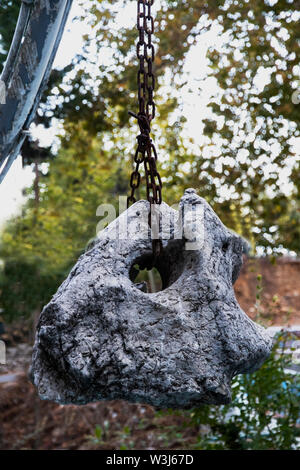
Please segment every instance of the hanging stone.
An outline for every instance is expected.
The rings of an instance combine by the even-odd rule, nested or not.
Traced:
[[[85,404],[93,401],[119,399],[150,404],[159,408],[188,408],[204,404],[225,404],[231,401],[230,381],[234,375],[256,371],[270,353],[272,342],[265,329],[248,318],[237,303],[232,286],[239,274],[246,245],[245,241],[225,227],[209,205],[192,189],[188,189],[182,197],[178,211],[164,203],[160,205],[163,252],[155,264],[162,277],[162,291],[154,293],[145,292],[145,284],[133,283],[137,272],[134,266],[151,267],[152,247],[148,222],[149,203],[143,200],[135,203],[102,231],[93,247],[81,256],[67,278],[42,312],[38,323],[30,375],[41,399],[51,400],[62,404]]]

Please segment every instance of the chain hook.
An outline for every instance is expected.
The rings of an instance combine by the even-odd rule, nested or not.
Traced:
[[[130,180],[131,193],[127,200],[127,207],[132,202],[136,201],[134,194],[140,183],[139,165],[143,162],[145,171],[147,198],[150,204],[149,219],[148,218],[151,234],[152,204],[161,204],[162,200],[161,192],[162,186],[161,179],[156,167],[157,153],[154,145],[150,136],[150,124],[155,116],[155,104],[153,100],[153,93],[155,85],[155,78],[152,67],[154,60],[154,55],[155,51],[152,42],[152,35],[154,31],[154,21],[150,11],[153,4],[153,0],[137,0],[137,28],[139,32],[139,37],[136,49],[139,62],[139,68],[137,76],[138,86],[138,92],[139,112],[137,114],[129,110],[128,114],[136,119],[139,125],[140,133],[137,137],[138,144],[134,159],[136,165]],[[152,239],[153,259],[153,266],[156,262],[162,250],[162,241],[159,239]],[[159,218],[155,210],[155,224],[159,228]]]

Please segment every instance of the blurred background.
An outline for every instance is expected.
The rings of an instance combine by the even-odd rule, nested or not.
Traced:
[[[208,201],[224,223],[249,241],[251,249],[235,287],[238,300],[249,316],[268,327],[279,326],[272,356],[257,374],[235,378],[232,405],[177,412],[155,410],[151,407],[120,402],[97,403],[82,407],[57,405],[40,401],[27,378],[35,326],[41,310],[55,292],[79,256],[95,236],[99,218],[96,214],[97,207],[104,203],[114,204],[118,211],[118,196],[127,194],[138,130],[135,120],[129,118],[128,110],[137,112],[136,1],[75,0],[47,88],[19,157],[0,187],[0,337],[6,346],[6,365],[0,365],[0,448],[71,449],[83,448],[112,449],[173,449],[255,449],[266,448],[294,449],[300,447],[299,384],[298,348],[300,335],[300,194],[299,173],[300,137],[299,132],[300,102],[299,30],[300,4],[299,0],[227,0],[207,2],[203,0],[155,0],[155,61],[157,114],[152,126],[163,184],[163,199],[170,204],[177,203],[186,188],[193,187]],[[3,0],[0,7],[0,71],[5,60],[16,24],[21,1]],[[157,274],[144,272],[137,279],[147,281],[151,290],[160,289]],[[145,199],[142,183],[138,196]]]

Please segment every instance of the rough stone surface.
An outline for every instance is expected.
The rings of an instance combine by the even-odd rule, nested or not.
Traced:
[[[103,231],[92,248],[81,256],[65,281],[41,314],[37,330],[30,376],[41,398],[64,404],[70,403],[83,404],[93,401],[117,399],[148,403],[157,407],[189,408],[203,403],[210,404],[230,403],[231,397],[230,383],[233,376],[240,373],[252,372],[259,368],[270,352],[272,341],[266,330],[249,319],[237,303],[232,286],[240,271],[245,242],[225,227],[209,205],[190,188],[181,199],[179,211],[172,209],[164,202],[161,206],[162,222],[163,254],[156,266],[162,276],[163,290],[156,293],[145,293],[142,286],[133,283],[135,272],[133,265],[146,266],[151,258],[151,242],[147,222],[148,202],[139,200]],[[165,223],[169,218],[172,222],[170,231]],[[122,235],[117,239],[115,235],[118,228]],[[126,233],[126,217],[128,221],[128,229]],[[142,233],[148,237],[141,238]]]

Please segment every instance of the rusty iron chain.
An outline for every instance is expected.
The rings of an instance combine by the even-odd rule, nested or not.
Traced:
[[[141,181],[140,165],[143,164],[145,173],[147,198],[150,204],[149,218],[148,220],[150,228],[158,237],[159,229],[159,214],[153,209],[154,205],[162,203],[162,182],[156,166],[157,158],[157,154],[155,146],[150,137],[151,123],[155,116],[155,103],[153,99],[153,95],[155,87],[155,76],[153,70],[153,66],[155,55],[155,51],[152,42],[152,36],[154,32],[154,20],[151,13],[151,7],[153,4],[154,0],[137,0],[137,28],[139,33],[139,37],[136,48],[137,57],[139,62],[139,67],[137,75],[139,112],[136,114],[130,111],[129,114],[137,119],[140,131],[140,133],[137,137],[138,142],[136,151],[134,156],[135,168],[131,175],[130,180],[131,192],[127,199],[127,206],[136,201],[135,192],[139,186]],[[160,254],[162,250],[162,241],[158,238],[152,239],[154,262]]]

